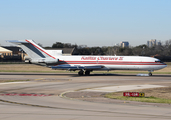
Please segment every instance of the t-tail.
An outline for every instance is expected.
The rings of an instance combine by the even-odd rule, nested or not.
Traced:
[[[34,40],[30,40],[26,39],[27,40],[9,40],[7,41],[18,45],[27,53],[27,54],[30,58],[29,62],[31,63],[38,64],[44,64],[48,65],[53,64],[57,64],[59,61],[59,59],[50,54],[47,50],[44,49],[33,41]]]

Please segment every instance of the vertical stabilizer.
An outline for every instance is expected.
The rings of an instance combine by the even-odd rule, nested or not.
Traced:
[[[27,39],[25,40],[9,40],[7,41],[18,45],[27,53],[27,54],[31,59],[32,63],[56,63],[58,62],[58,59],[57,59],[44,49],[40,46],[36,44],[33,40],[29,40]]]
[[[47,51],[38,45],[32,40],[25,39],[27,40],[11,40],[7,41],[18,45],[27,53],[30,58],[50,58],[48,57],[55,59],[57,59],[55,57],[46,52]]]

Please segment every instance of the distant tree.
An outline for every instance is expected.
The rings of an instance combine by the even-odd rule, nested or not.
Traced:
[[[64,48],[64,44],[60,42],[57,42],[53,44],[52,47],[53,48]]]
[[[44,49],[51,49],[53,47],[46,46],[48,47],[44,47]]]
[[[133,55],[132,50],[131,48],[126,47],[123,52],[123,55],[130,56],[128,55]]]
[[[169,41],[168,39],[165,43],[163,52],[165,55],[166,56],[171,56],[171,38]]]
[[[73,48],[77,49],[78,47],[78,45],[76,43],[75,45],[71,45],[71,48]]]
[[[89,49],[90,48],[82,48],[77,50],[80,56],[81,55],[91,55],[91,53]]]
[[[142,56],[146,55],[146,51],[144,51],[148,48],[147,45],[143,44],[144,45],[140,45],[132,48],[132,54],[135,55],[140,55],[138,56],[142,55],[144,55]]]
[[[112,55],[119,54],[115,51],[116,49],[115,50],[114,46],[110,47],[107,47],[107,51],[105,52],[107,56],[108,55]]]
[[[104,54],[101,48],[99,47],[93,47],[89,48],[90,53],[93,55],[104,55]]]
[[[101,49],[103,53],[103,55],[107,55],[108,47],[102,47]]]
[[[69,44],[71,43],[65,43],[57,42],[53,44],[52,47],[53,48],[77,48],[77,44],[73,45]]]
[[[67,48],[71,48],[71,44],[70,43],[66,43],[62,45],[64,46],[62,47]]]
[[[40,43],[37,44],[41,47],[42,47],[44,46]]]

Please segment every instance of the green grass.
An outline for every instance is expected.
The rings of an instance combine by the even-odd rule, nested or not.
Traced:
[[[12,64],[28,64],[24,62],[0,62],[1,65],[5,64],[3,65]]]
[[[27,81],[31,81],[28,79],[26,80],[0,80],[0,83],[9,82],[20,82]]]
[[[171,65],[171,62],[163,62],[166,63],[167,65]]]
[[[130,97],[120,96],[116,96],[112,93],[107,94],[105,96],[106,98],[117,99],[121,100],[134,101],[142,102],[157,103],[162,103],[171,104],[171,99],[166,99],[154,97],[153,96],[149,97]]]

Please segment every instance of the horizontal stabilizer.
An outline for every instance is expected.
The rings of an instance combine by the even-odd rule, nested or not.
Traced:
[[[14,43],[29,43],[24,40],[6,40],[7,42]]]

